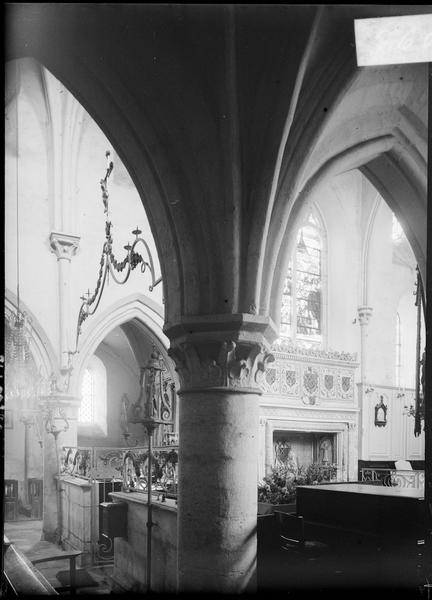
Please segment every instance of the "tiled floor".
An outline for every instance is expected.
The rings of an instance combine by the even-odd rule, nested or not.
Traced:
[[[4,527],[4,533],[15,546],[24,553],[31,551],[41,541],[42,529],[42,520],[20,520],[22,521],[5,522]],[[86,569],[91,576],[97,583],[97,587],[79,588],[76,594],[110,594],[114,588],[110,577],[112,567],[108,566],[101,567],[90,567]],[[69,571],[69,560],[59,560],[46,563],[40,563],[36,566],[54,587],[61,587],[61,582],[56,578],[56,574],[60,571]]]

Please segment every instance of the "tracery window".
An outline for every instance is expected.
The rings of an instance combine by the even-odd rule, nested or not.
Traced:
[[[288,266],[288,270],[284,285],[282,297],[280,334],[281,338],[287,338],[294,342],[309,345],[319,345],[322,341],[322,260],[323,238],[322,228],[317,217],[311,212],[306,221],[298,231],[296,248]]]

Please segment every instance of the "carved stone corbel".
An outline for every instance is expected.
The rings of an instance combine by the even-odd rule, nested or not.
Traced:
[[[57,232],[51,232],[50,237],[50,244],[51,250],[56,256],[58,260],[66,259],[70,262],[72,257],[75,255],[79,246],[80,237],[68,234]]]

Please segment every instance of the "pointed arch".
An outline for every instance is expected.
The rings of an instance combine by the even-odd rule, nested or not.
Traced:
[[[177,375],[172,367],[171,360],[168,356],[167,351],[170,342],[163,332],[163,317],[161,307],[152,300],[141,294],[135,293],[114,303],[94,319],[87,331],[83,334],[79,344],[79,351],[76,357],[70,383],[70,393],[79,396],[80,392],[80,383],[87,364],[99,345],[107,335],[112,330],[131,321],[136,320],[143,333],[149,337],[158,346],[174,380],[178,386]]]

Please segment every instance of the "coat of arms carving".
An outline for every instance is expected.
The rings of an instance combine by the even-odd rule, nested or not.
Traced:
[[[286,382],[289,387],[293,387],[296,383],[296,371],[294,370],[289,370],[291,371],[286,371]]]
[[[346,393],[350,390],[351,386],[351,377],[343,376],[341,382],[342,391],[345,393]]]
[[[304,388],[308,394],[312,394],[317,391],[318,387],[318,371],[313,371],[311,367],[308,367],[307,371],[304,372],[303,380]]]
[[[265,373],[265,375],[266,383],[271,386],[275,383],[276,379],[276,369],[274,368],[268,368]]]
[[[324,379],[324,385],[327,391],[329,391],[333,389],[334,385],[334,376],[330,374],[325,374]]]

